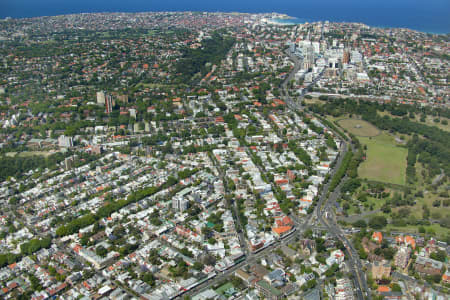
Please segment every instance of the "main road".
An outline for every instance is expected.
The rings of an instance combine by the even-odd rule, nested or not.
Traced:
[[[345,247],[349,265],[354,276],[355,290],[358,299],[370,299],[370,292],[368,288],[366,279],[362,264],[358,253],[352,244],[347,238],[340,227],[335,220],[333,207],[337,200],[341,194],[341,189],[343,185],[348,178],[345,175],[344,177],[335,189],[328,196],[328,191],[325,195],[323,192],[314,212],[314,213],[317,218],[322,224],[328,228],[328,232],[332,234],[336,238],[342,242]],[[346,142],[344,142],[345,150],[341,152],[340,159],[342,160],[347,151],[348,146]],[[351,151],[357,150],[351,144]],[[338,169],[335,167],[334,172]]]
[[[343,141],[341,145],[340,154],[330,175],[330,179],[322,188],[317,204],[313,213],[308,216],[301,227],[304,230],[298,230],[296,235],[301,235],[303,231],[312,226],[310,221],[315,218],[329,230],[327,231],[343,243],[347,253],[348,263],[354,276],[355,290],[358,299],[370,299],[370,295],[362,265],[357,252],[349,240],[345,236],[342,230],[335,221],[333,207],[341,193],[341,188],[347,179],[347,177],[343,178],[340,183],[331,194],[328,193],[331,180],[341,165],[342,161],[348,150],[349,146],[347,142]],[[301,95],[295,100],[291,99],[287,86],[289,82],[298,71],[302,63],[300,59],[288,51],[286,53],[294,63],[294,68],[282,84],[282,93],[289,108],[294,110],[303,109],[300,103],[307,89],[303,90]],[[324,69],[309,86],[312,86],[323,76]],[[351,151],[355,152],[356,150],[352,144],[350,144]],[[297,216],[292,215],[296,223],[298,222]]]
[[[296,99],[292,99],[289,94],[288,87],[288,83],[293,79],[295,75],[301,68],[303,60],[291,53],[289,49],[284,53],[293,61],[294,65],[293,69],[286,78],[281,85],[281,93],[288,107],[293,110],[299,110],[303,109],[301,102],[303,98],[307,92],[309,88],[314,86],[322,77],[325,70],[325,67],[318,75],[307,87],[303,89],[301,93]]]
[[[242,233],[242,226],[238,220],[236,220],[240,230],[239,234],[241,245],[244,249],[245,253],[245,260],[233,266],[214,277],[209,279],[183,294],[184,295],[192,295],[223,280],[240,268],[254,263],[260,258],[268,254],[281,245],[285,245],[297,238],[301,238],[304,232],[310,228],[319,228],[319,226],[313,224],[314,219],[321,223],[320,227],[325,228],[336,238],[344,244],[347,253],[348,263],[354,276],[355,290],[358,300],[370,299],[366,281],[361,262],[358,254],[349,240],[344,235],[342,230],[332,217],[334,204],[340,196],[342,186],[347,178],[344,177],[334,191],[329,194],[330,180],[322,186],[318,202],[313,213],[309,214],[305,219],[301,220],[294,214],[290,215],[296,225],[296,231],[288,236],[283,237],[257,253],[252,253],[248,251],[247,245]],[[300,103],[301,99],[304,95],[305,91],[295,100],[291,99],[288,92],[287,85],[300,68],[301,62],[298,58],[292,55],[288,51],[288,55],[294,62],[294,68],[281,85],[284,98],[289,108],[295,110],[302,109]],[[349,149],[348,143],[343,140],[340,153],[330,174],[330,179],[333,177],[342,164],[343,159]],[[236,203],[232,203],[236,219],[238,219]],[[313,81],[312,85],[319,80],[323,72]],[[221,173],[221,179],[225,181],[225,175]],[[351,150],[355,151],[353,145],[350,145]],[[324,219],[324,214],[328,217]],[[181,298],[181,294],[176,298]]]

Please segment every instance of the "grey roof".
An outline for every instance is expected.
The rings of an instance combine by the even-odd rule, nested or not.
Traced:
[[[434,260],[430,258],[427,258],[422,256],[418,256],[416,260],[416,264],[419,264],[424,265],[428,263],[431,264],[432,267],[436,269],[441,269],[443,265],[443,263],[439,261]]]
[[[303,295],[303,299],[308,300],[320,300],[320,294],[318,289],[316,288],[315,288],[310,291],[306,293]]]
[[[277,280],[282,281],[284,276],[284,271],[281,269],[275,269],[275,270],[266,275],[271,281],[273,281]]]

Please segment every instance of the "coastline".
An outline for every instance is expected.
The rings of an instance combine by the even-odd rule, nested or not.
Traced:
[[[373,28],[388,29],[400,29],[411,30],[427,34],[440,35],[450,35],[450,28],[446,30],[437,29],[418,28],[418,27],[403,25],[405,26],[388,24],[374,24],[367,22],[356,20],[333,20],[333,18],[316,18],[309,18],[292,16],[285,13],[256,11],[255,12],[247,11],[235,11],[237,10],[229,11],[225,10],[221,11],[214,10],[214,11],[205,10],[205,12],[226,13],[231,13],[233,12],[238,13],[261,14],[273,14],[272,18],[268,18],[265,20],[268,24],[282,26],[289,26],[301,24],[318,22],[343,23],[357,23],[366,25]],[[188,10],[160,10],[138,11],[129,11],[123,10],[121,11],[96,11],[74,12],[70,12],[52,15],[29,16],[11,17],[6,17],[0,18],[0,22],[9,19],[18,19],[16,20],[34,18],[58,16],[63,15],[80,14],[113,13],[141,13],[168,12],[166,13],[175,12],[195,12]]]
[[[301,24],[319,22],[324,22],[328,21],[331,23],[354,23],[363,24],[373,28],[386,29],[397,29],[410,30],[419,32],[427,34],[440,35],[446,35],[450,34],[450,31],[446,32],[433,30],[422,29],[403,27],[397,27],[389,25],[373,25],[367,24],[363,22],[349,21],[337,21],[320,19],[322,20],[315,20],[304,18],[289,16],[282,18],[277,16],[276,18],[268,19],[267,23],[272,25],[287,26],[297,25]]]

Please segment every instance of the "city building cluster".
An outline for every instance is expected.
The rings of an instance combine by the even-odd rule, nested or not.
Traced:
[[[313,299],[360,299],[371,295],[394,299],[445,299],[450,279],[447,257],[450,249],[446,242],[400,233],[350,229],[341,232],[339,226],[326,227],[323,218],[333,222],[332,209],[324,201],[340,190],[329,191],[330,182],[351,147],[346,135],[334,129],[327,120],[306,110],[293,98],[354,97],[366,100],[445,106],[448,101],[448,42],[445,37],[399,29],[381,29],[359,24],[321,22],[282,26],[270,21],[279,14],[163,12],[85,14],[0,21],[0,200],[0,297],[6,299],[127,299]],[[439,284],[440,290],[422,280]]]

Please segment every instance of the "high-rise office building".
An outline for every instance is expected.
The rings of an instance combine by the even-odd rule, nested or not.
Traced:
[[[72,137],[67,136],[63,135],[60,135],[58,139],[58,143],[59,147],[61,147],[68,148],[73,147],[73,141]]]
[[[97,92],[97,104],[105,104],[105,93],[104,91],[101,91]]]
[[[348,64],[350,61],[350,52],[348,50],[344,50],[343,55],[342,61],[344,64]]]
[[[114,104],[114,103],[113,99],[111,95],[107,94],[105,98],[105,110],[107,114],[110,114],[112,111]]]
[[[179,196],[175,196],[172,200],[172,208],[175,210],[182,212],[186,210],[189,206],[189,201],[183,197]]]
[[[311,45],[305,48],[305,58],[303,62],[304,66],[303,68],[307,70],[313,67],[314,65],[315,57],[314,53],[314,49]]]

